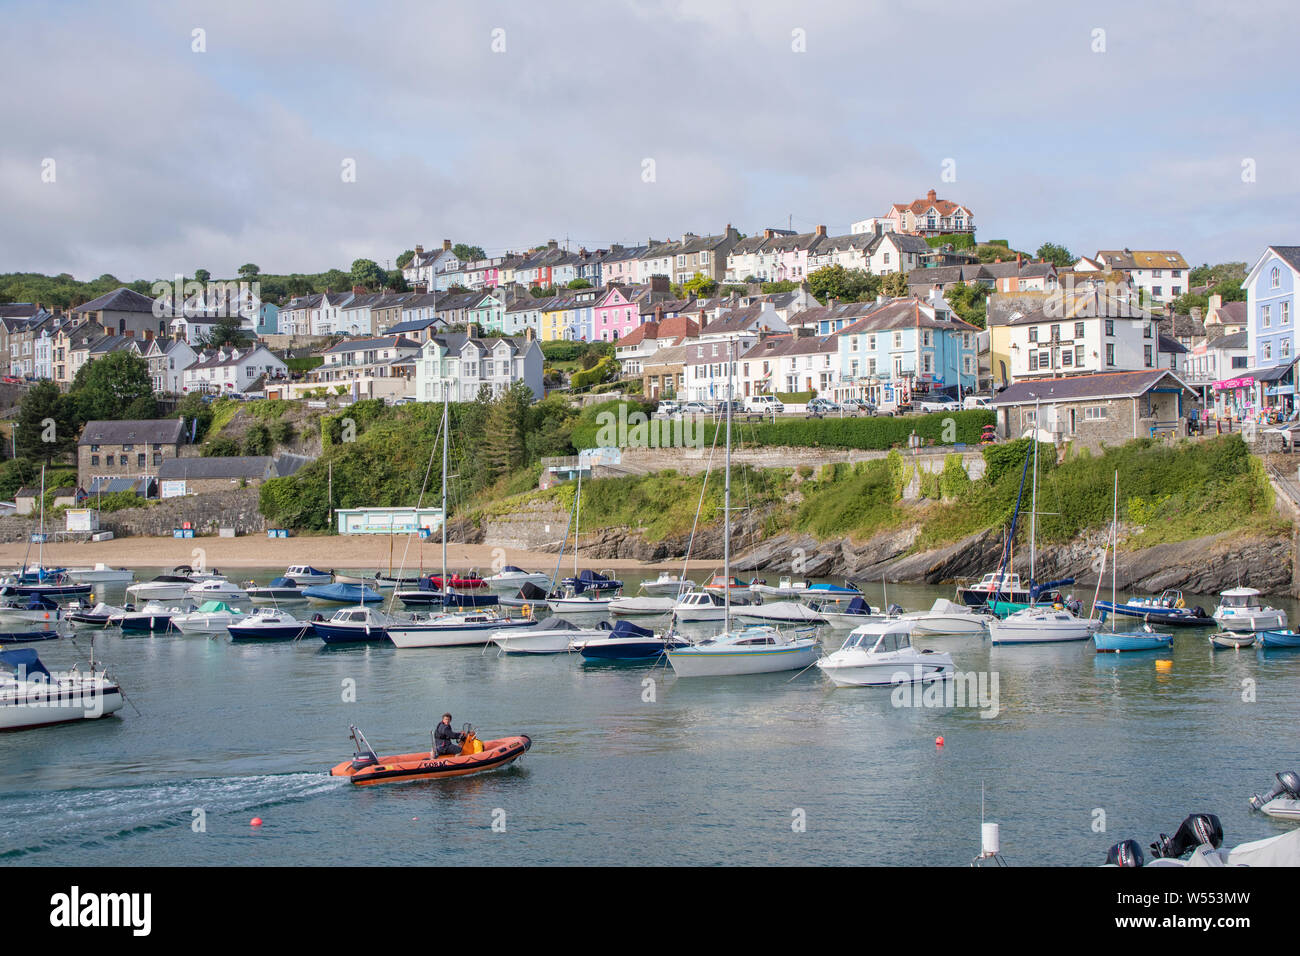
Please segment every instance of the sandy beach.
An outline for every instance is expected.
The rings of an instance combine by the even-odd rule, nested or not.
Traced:
[[[204,537],[190,539],[133,537],[100,542],[72,543],[51,542],[45,545],[46,566],[79,567],[101,563],[128,568],[170,568],[181,565],[202,566],[209,568],[283,568],[293,564],[309,564],[325,570],[387,570],[390,563],[390,540],[386,537],[307,536],[275,539],[251,536],[234,538]],[[448,567],[457,570],[476,569],[485,574],[507,563],[529,570],[554,571],[558,555],[480,545],[448,543]],[[392,541],[392,566],[433,570],[441,564],[441,545],[397,538]],[[624,570],[669,568],[681,569],[680,560],[651,566],[634,560],[599,559],[581,562],[583,567]],[[36,547],[20,543],[0,544],[0,567],[13,568],[22,564],[25,554],[31,563],[36,562]],[[692,562],[692,568],[708,570],[720,562]],[[566,566],[572,567],[572,555],[565,555]]]

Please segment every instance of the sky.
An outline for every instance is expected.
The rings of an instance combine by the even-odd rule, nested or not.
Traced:
[[[1300,3],[1270,0],[1057,4],[936,0],[695,0],[504,0],[397,2],[42,3],[1,1],[0,270],[154,279],[203,268],[222,278],[250,260],[269,273],[320,272],[367,257],[389,266],[403,249],[463,240],[498,256],[556,239],[574,249],[722,231],[729,223],[750,236],[768,226],[847,233],[850,223],[935,191],[972,209],[980,237],[1032,251],[1048,240],[1088,256],[1103,248],[1179,249],[1191,263],[1255,259],[1268,244],[1299,244],[1295,49]]]

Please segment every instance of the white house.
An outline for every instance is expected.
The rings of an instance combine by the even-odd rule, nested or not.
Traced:
[[[243,392],[263,375],[272,378],[288,378],[288,369],[284,362],[263,346],[259,344],[245,350],[220,348],[214,352],[201,353],[196,362],[182,372],[181,391],[214,393]]]
[[[149,364],[153,392],[161,394],[179,394],[183,386],[183,372],[197,361],[198,356],[194,349],[185,341],[176,339],[153,339],[143,356]]]
[[[495,396],[520,381],[527,385],[537,400],[544,396],[542,351],[536,340],[524,337],[475,339],[461,333],[451,333],[433,337],[424,343],[415,365],[415,398],[420,401],[441,401],[446,397],[453,401],[473,401],[485,383]]]
[[[1011,364],[1010,374],[1013,380],[1074,374],[1080,372],[1103,372],[1155,368],[1159,365],[1156,320],[1127,299],[1104,296],[1096,292],[1049,295],[1044,306],[1027,313],[1014,316],[1006,323]]]

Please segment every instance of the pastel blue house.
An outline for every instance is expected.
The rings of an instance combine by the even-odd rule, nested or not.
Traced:
[[[1300,286],[1300,246],[1270,246],[1257,261],[1242,284],[1247,293],[1247,323],[1249,364],[1256,382],[1255,397],[1259,407],[1289,411],[1294,407],[1295,385],[1297,290]]]
[[[976,336],[980,329],[958,318],[943,300],[898,299],[878,308],[838,332],[841,384],[836,390],[836,399],[863,398],[887,409],[936,394],[954,398],[976,391],[978,370]]]
[[[279,334],[278,321],[279,307],[269,302],[261,302],[255,329],[256,335],[261,336]]]

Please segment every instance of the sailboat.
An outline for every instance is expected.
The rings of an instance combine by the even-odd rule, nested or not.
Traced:
[[[89,674],[79,674],[74,666],[72,672],[54,677],[41,661],[34,649],[0,650],[0,708],[0,730],[24,729],[107,716],[122,708],[124,699],[121,689],[104,671],[94,666],[93,641]]]
[[[579,571],[579,536],[582,472],[580,467],[578,471],[574,510],[574,577],[568,580],[565,591],[561,597],[547,599],[547,603],[552,613],[569,613],[578,614],[607,612],[617,593],[617,589],[607,589],[593,579],[604,577]]]
[[[723,589],[723,632],[715,637],[684,646],[667,648],[666,654],[676,674],[681,677],[724,676],[802,670],[812,665],[821,656],[820,643],[816,637],[799,630],[793,638],[780,628],[767,624],[733,629],[731,607],[732,587]],[[731,581],[730,552],[731,513],[731,431],[732,419],[731,382],[734,342],[729,341],[727,350],[728,392],[726,407],[726,448],[724,490],[724,562],[722,580]]]
[[[38,544],[38,563],[34,568],[26,566],[25,559],[23,568],[5,579],[0,590],[0,596],[24,596],[37,595],[54,598],[88,595],[92,589],[92,584],[70,581],[63,570],[51,570],[44,567],[45,519],[45,495],[46,471],[42,466],[40,502]]]
[[[1081,619],[1068,609],[1052,604],[1034,603],[1025,608],[1014,611],[1001,620],[991,620],[988,625],[992,644],[1033,644],[1088,640],[1101,627],[1101,622],[1093,618]],[[1037,599],[1041,594],[1033,586],[1036,553],[1037,484],[1038,468],[1038,443],[1036,435],[1032,447],[1034,469],[1030,521],[1030,572],[1031,592]]]
[[[429,616],[415,615],[406,620],[390,620],[386,627],[387,638],[399,648],[418,648],[484,645],[491,642],[493,635],[501,631],[535,627],[537,622],[529,617],[517,618],[502,617],[492,610],[476,610],[465,613],[443,613]],[[453,594],[447,568],[447,472],[449,452],[449,398],[444,394],[441,491],[442,573],[435,580],[444,608]],[[395,594],[400,600],[403,591]]]
[[[1116,615],[1110,615],[1111,627],[1109,631],[1103,629],[1094,634],[1094,641],[1097,652],[1116,652],[1154,650],[1172,647],[1173,637],[1169,634],[1155,631],[1149,624],[1139,631],[1115,631]],[[1110,541],[1112,572],[1112,592],[1110,608],[1116,607],[1117,541],[1118,469],[1116,470],[1114,480],[1113,503],[1113,515]]]

